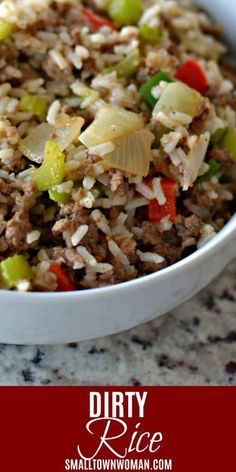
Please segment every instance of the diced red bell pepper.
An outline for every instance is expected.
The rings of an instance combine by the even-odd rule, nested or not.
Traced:
[[[200,64],[195,60],[188,60],[180,66],[176,72],[175,77],[180,81],[186,84],[190,87],[198,91],[199,93],[204,94],[207,90],[209,85],[208,80]]]
[[[81,12],[86,18],[90,26],[96,30],[98,30],[104,26],[109,26],[111,29],[116,30],[117,30],[117,28],[115,24],[111,21],[108,19],[101,17],[98,15],[94,13],[89,9],[85,8],[81,8]]]
[[[164,205],[160,205],[156,199],[151,200],[148,206],[148,215],[149,221],[154,222],[160,222],[162,218],[169,216],[171,222],[174,223],[176,218],[177,211],[176,210],[176,183],[172,179],[166,178],[161,178],[161,184],[163,192],[166,198],[166,202]]]
[[[159,163],[154,163],[154,165],[156,172],[161,173],[165,170],[165,166],[164,162],[157,162]]]
[[[169,166],[169,165],[171,162],[169,158],[166,158],[165,160],[157,162],[154,162],[154,167],[156,171],[156,172],[161,173],[165,175],[169,178],[168,172],[170,175]]]
[[[56,275],[58,287],[57,286],[57,291],[59,292],[74,291],[76,290],[75,287],[59,264],[52,264],[48,270]]]

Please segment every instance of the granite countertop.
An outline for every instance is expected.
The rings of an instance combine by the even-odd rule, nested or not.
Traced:
[[[0,385],[153,385],[236,385],[236,260],[209,286],[192,299],[170,313],[151,322],[121,334],[97,340],[62,346],[22,346],[0,345]]]

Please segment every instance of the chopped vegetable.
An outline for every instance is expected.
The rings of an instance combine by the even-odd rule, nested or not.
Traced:
[[[98,111],[94,121],[92,123],[80,136],[80,141],[88,148],[119,138],[144,127],[144,119],[138,114],[128,111],[123,108],[109,105],[106,105]]]
[[[71,200],[71,195],[65,192],[59,192],[54,188],[50,188],[48,192],[49,194],[49,198],[55,202],[62,203],[66,203]]]
[[[221,140],[219,142],[219,146],[231,154],[233,159],[236,160],[236,130],[230,129],[228,129]]]
[[[162,178],[161,183],[162,189],[166,199],[166,203],[164,205],[160,205],[156,199],[151,200],[148,206],[148,217],[151,222],[160,222],[162,218],[169,216],[171,222],[174,223],[176,216],[176,183],[172,180],[168,178]]]
[[[123,77],[128,78],[132,76],[137,70],[140,62],[140,53],[138,48],[136,48],[131,51],[124,59],[111,69],[116,71],[117,72],[117,76],[122,78]]]
[[[151,147],[154,137],[152,133],[146,129],[142,129],[129,134],[122,139],[117,142],[114,152],[104,158],[104,162],[110,167],[122,170],[138,176],[147,176],[149,170],[150,162],[152,158]]]
[[[154,156],[153,162],[156,172],[160,173],[169,178],[173,180],[174,180],[174,178],[170,171],[170,160],[165,154],[162,156],[157,156],[159,157],[155,159],[155,157]]]
[[[46,114],[47,105],[47,101],[43,98],[38,96],[30,95],[25,95],[20,101],[20,109],[25,112],[29,112],[36,116],[41,117]]]
[[[52,264],[48,270],[48,271],[55,274],[57,279],[57,291],[59,292],[74,291],[75,289],[75,287],[59,264]]]
[[[58,145],[51,141],[47,141],[45,148],[45,154],[43,162],[41,166],[36,170],[32,172],[32,178],[35,183],[38,190],[43,191],[49,190],[53,185],[59,185],[63,181],[65,174],[65,157],[58,146]]]
[[[37,163],[42,163],[44,155],[44,151],[45,147],[47,141],[52,141],[59,146],[60,150],[63,151],[77,138],[78,138],[84,121],[81,117],[73,117],[68,119],[66,125],[60,128],[56,128],[48,123],[43,123],[34,128],[32,132],[25,139],[20,142],[20,149],[24,155],[28,157],[31,160]]]
[[[35,206],[31,209],[31,213],[34,215],[42,215],[45,211],[45,205],[43,204],[39,204]]]
[[[208,80],[202,68],[199,63],[195,60],[187,60],[185,63],[180,66],[176,73],[176,78],[190,87],[198,91],[199,93],[204,94],[207,90],[209,85]]]
[[[160,43],[160,42],[162,39],[162,33],[156,28],[154,28],[146,24],[142,24],[139,29],[139,35],[142,40],[146,42],[154,45]]]
[[[115,30],[117,29],[116,26],[113,22],[106,18],[101,17],[90,10],[91,9],[86,8],[82,7],[84,8],[81,8],[81,12],[86,18],[90,26],[96,30],[98,30],[103,27],[106,26],[110,27],[111,29]]]
[[[151,92],[154,87],[160,84],[161,81],[170,82],[172,82],[172,80],[168,74],[164,72],[160,71],[156,74],[150,79],[140,88],[140,92],[143,97],[151,108],[153,108],[157,102],[157,99],[153,96]]]
[[[80,102],[79,106],[82,110],[86,108],[96,101],[99,97],[99,93],[85,85],[82,81],[78,80],[76,80],[72,85],[71,83],[71,88],[74,94],[71,99],[79,97],[81,101]]]
[[[137,23],[141,16],[143,12],[143,6],[141,0],[110,0],[108,7],[108,13],[114,22],[120,26],[123,26]]]
[[[183,181],[182,183],[184,191],[188,190],[188,188],[192,186],[198,177],[199,173],[205,157],[209,143],[210,137],[210,133],[206,132],[198,137],[198,139],[195,145],[191,150],[187,157],[184,169]]]
[[[218,145],[222,139],[225,134],[227,130],[225,128],[221,128],[217,130],[216,130],[211,137],[210,141],[212,145]]]
[[[4,20],[1,20],[0,23],[0,41],[3,41],[7,39],[11,36],[13,29],[13,25],[11,23]]]
[[[32,270],[25,256],[21,255],[16,255],[3,260],[0,264],[0,271],[2,280],[6,288],[10,289],[16,287],[17,283],[23,280],[32,280],[33,276]]]
[[[206,163],[209,165],[209,169],[206,173],[201,176],[197,178],[197,183],[205,182],[206,181],[210,180],[212,176],[213,176],[219,171],[221,166],[220,165],[219,163],[212,159],[213,160],[210,160]]]
[[[155,142],[158,147],[160,146],[161,139],[164,135],[169,133],[171,130],[169,128],[162,126],[160,130],[159,131],[155,131]]]
[[[167,85],[161,96],[154,109],[154,113],[162,112],[167,115],[173,112],[177,112],[182,113],[188,115],[193,118],[199,115],[201,109],[203,97],[196,91],[192,89],[186,85],[180,82],[175,82]]]

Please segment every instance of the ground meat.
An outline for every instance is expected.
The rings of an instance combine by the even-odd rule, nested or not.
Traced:
[[[52,0],[51,5],[52,10],[56,12],[59,16],[66,17],[67,14],[70,9],[71,11],[71,3],[69,2],[63,2],[53,1]]]
[[[25,255],[34,268],[48,255],[48,264],[58,262],[78,290],[122,282],[157,271],[181,259],[196,249],[202,225],[209,222],[217,232],[233,214],[235,205],[230,192],[234,193],[231,162],[233,157],[220,148],[209,146],[205,161],[214,159],[221,164],[219,179],[212,179],[201,184],[196,183],[186,192],[182,192],[183,168],[172,165],[169,150],[164,151],[159,142],[158,133],[163,130],[163,124],[152,118],[152,111],[137,92],[158,70],[167,70],[170,77],[175,78],[176,69],[185,57],[194,58],[194,47],[187,45],[185,39],[174,23],[174,17],[161,6],[160,17],[160,27],[166,39],[159,47],[143,42],[140,46],[140,64],[132,77],[112,78],[112,87],[98,87],[93,80],[110,70],[114,70],[131,42],[138,40],[138,25],[128,26],[125,31],[97,31],[81,10],[82,4],[106,18],[106,12],[99,11],[102,1],[90,0],[83,2],[51,0],[49,8],[41,10],[40,0],[37,0],[37,14],[32,10],[32,15],[23,15],[7,41],[0,41],[0,81],[11,85],[1,89],[0,137],[2,150],[11,149],[13,158],[1,159],[0,196],[0,260],[19,253]],[[175,178],[178,216],[169,230],[164,230],[164,223],[150,223],[146,204],[131,212],[125,204],[106,209],[101,199],[115,194],[127,196],[127,202],[133,198],[135,184],[129,175],[117,169],[104,167],[99,175],[99,166],[93,165],[104,161],[98,155],[91,155],[91,147],[86,150],[77,138],[64,150],[66,165],[65,181],[72,180],[71,200],[64,204],[51,200],[47,192],[37,192],[34,184],[17,173],[33,164],[26,156],[21,157],[20,141],[46,119],[46,115],[29,117],[13,111],[23,112],[21,104],[8,99],[20,99],[26,94],[39,95],[46,98],[48,109],[55,100],[60,100],[60,111],[70,116],[79,115],[85,119],[83,130],[92,123],[99,107],[107,104],[123,106],[127,110],[135,111],[143,118],[145,126],[153,132],[156,138],[152,145],[153,155],[147,178],[151,179],[160,175]],[[201,103],[199,114],[186,129],[186,135],[177,143],[179,148],[188,153],[187,133],[199,135],[211,126],[216,114],[222,116],[227,112],[226,105],[230,105],[232,114],[236,107],[236,90],[230,90],[222,95],[220,83],[216,86],[210,86]],[[84,246],[98,263],[111,263],[112,269],[105,273],[96,273],[83,260],[70,239],[81,225],[88,225],[88,231],[78,244]],[[77,80],[86,86],[99,92],[98,101],[82,110],[72,101],[71,84]],[[34,269],[35,278],[30,288],[43,291],[56,290],[56,275],[47,272],[47,262],[45,276],[42,268]],[[198,55],[200,61],[207,55],[217,67],[221,67],[222,74],[236,85],[236,72],[227,64],[215,60],[218,48],[217,42],[210,51]],[[203,33],[219,36],[223,31],[217,25],[206,24],[195,13],[178,5],[180,16],[195,16],[196,24]],[[164,260],[159,264],[141,261],[136,249],[146,253],[160,254]],[[111,237],[129,260],[123,259],[124,266],[110,251],[108,243]],[[95,222],[94,209],[100,210],[108,222],[109,230]],[[60,52],[66,68],[62,71],[51,57],[52,50]],[[40,240],[27,245],[27,235],[32,229],[40,231]],[[94,185],[87,199],[86,183],[82,180],[88,176],[94,177]],[[77,161],[77,166],[73,170],[73,161],[81,153],[85,152],[85,158]],[[75,66],[75,56],[79,59],[80,53],[83,64]],[[83,51],[77,45],[85,47],[89,54],[83,57]]]
[[[84,179],[84,177],[88,176],[92,176],[94,175],[94,171],[93,164],[99,161],[101,157],[93,155],[88,155],[86,161],[83,165],[80,166],[78,170],[73,170],[71,176],[74,179],[72,180],[76,180],[80,181]]]
[[[15,60],[17,53],[16,49],[12,43],[12,45],[8,44],[6,45],[2,43],[1,42],[0,51],[0,59],[9,63],[13,60]]]
[[[191,126],[191,131],[194,133],[198,134],[205,131],[206,124],[206,120],[210,118],[209,117],[212,111],[212,106],[208,98],[205,98],[202,111],[201,114],[194,119]]]
[[[87,220],[87,218],[84,212],[84,209],[83,211],[79,202],[77,202],[71,201],[71,202],[64,204],[60,204],[60,209],[59,216],[63,217],[65,216],[74,215],[78,216],[79,214],[80,218],[81,224],[84,224]],[[81,218],[84,217],[84,219]]]
[[[204,222],[208,222],[207,220],[209,219],[214,211],[214,207],[216,203],[216,200],[211,198],[210,193],[203,188],[198,185],[196,185],[191,188],[183,202],[184,207],[189,211],[189,215],[186,214],[187,217],[193,214],[198,216]],[[210,189],[213,190],[213,188]]]
[[[95,225],[96,224],[89,224],[89,228],[88,232],[83,239],[81,243],[81,244],[85,246],[88,251],[92,254],[93,254],[97,261],[98,262],[102,262],[105,260],[107,252],[106,247],[106,238],[104,234],[102,233],[99,234],[98,229]]]
[[[228,167],[232,165],[232,156],[227,151],[223,149],[218,147],[215,147],[208,152],[208,157],[211,159],[213,159],[218,162],[224,167]]]
[[[132,237],[122,236],[116,236],[115,239],[116,242],[120,248],[126,255],[131,262],[132,263],[134,263],[135,262],[137,258],[136,253],[136,248],[137,244],[132,234],[129,235]]]
[[[52,228],[52,233],[57,236],[58,235],[62,233],[64,239],[68,248],[72,248],[71,238],[74,233],[78,227],[78,223],[74,220],[74,221],[67,218],[60,220],[56,222]]]
[[[165,248],[164,257],[168,263],[169,264],[173,264],[181,259],[182,253],[182,247],[173,246],[173,247],[166,245]]]
[[[37,20],[33,23],[29,25],[28,26],[26,31],[31,34],[33,33],[33,34],[37,32],[38,31],[45,29],[46,24],[44,20],[40,19],[41,20]]]
[[[113,173],[113,174],[110,181],[110,187],[112,192],[114,192],[118,191],[124,193],[125,189],[124,173],[122,171],[118,170]]]
[[[0,239],[0,253],[3,252],[5,252],[8,248],[8,244],[5,237],[3,236],[1,236]],[[0,260],[2,260],[2,257],[0,257]]]
[[[72,28],[71,32],[71,36],[74,42],[74,44],[79,44],[79,43],[81,39],[81,32],[80,28],[76,26],[77,27]]]
[[[116,258],[112,256],[110,263],[111,263],[114,269],[113,276],[113,282],[111,283],[119,283],[123,281],[126,281],[131,280],[137,277],[138,272],[135,268],[134,266],[125,266],[120,263],[119,259]]]
[[[144,244],[148,244],[155,245],[159,239],[162,239],[160,234],[159,232],[158,225],[155,223],[153,223],[145,221],[144,223],[143,221],[142,227],[143,233],[142,240]]]
[[[182,251],[180,238],[175,233],[173,230],[162,233],[159,232],[158,225],[157,223],[144,222],[142,225],[143,233],[142,239],[145,245],[150,246],[144,248],[144,252],[147,250],[154,252],[158,254],[167,260],[170,264],[173,263],[181,258]]]
[[[224,62],[224,63],[221,64],[221,70],[224,76],[225,77],[234,83],[235,86],[236,84],[236,72],[235,68],[231,67],[230,68],[230,64],[228,64]]]
[[[48,56],[42,64],[43,70],[47,73],[48,77],[56,81],[62,82],[69,83],[73,80],[72,73],[72,66],[70,63],[65,69],[61,70],[59,68],[53,61],[50,57],[49,58]]]
[[[26,197],[31,197],[35,194],[36,190],[36,187],[34,182],[32,181],[23,181],[22,186],[24,193]]]
[[[56,261],[62,258],[64,261],[68,266],[73,268],[76,263],[83,263],[82,257],[80,256],[76,250],[77,249],[65,249],[61,247],[56,247],[54,248],[53,248],[50,255],[51,255],[52,259],[56,260]]]
[[[19,251],[28,249],[29,246],[26,241],[27,234],[31,231],[32,227],[29,220],[29,216],[28,212],[24,211],[16,212],[13,218],[9,220],[7,224],[5,236],[10,248]]]
[[[138,265],[138,271],[141,275],[150,274],[154,272],[156,272],[166,267],[167,266],[167,262],[165,261],[159,264],[157,264],[150,262],[143,262],[139,261],[141,262]]]
[[[6,169],[10,172],[15,172],[13,173],[19,172],[24,170],[25,166],[25,160],[21,158],[16,158],[18,159],[11,159],[7,165],[6,164]]]
[[[3,178],[0,178],[0,192],[4,195],[10,195],[12,192],[12,188],[11,184],[7,183]]]
[[[176,226],[178,235],[180,236],[183,242],[187,239],[190,238],[198,239],[200,235],[201,225],[202,227],[200,220],[196,215],[192,215],[189,217],[185,217],[181,215],[178,215],[176,219],[175,226]]]
[[[211,85],[206,93],[206,94],[211,101],[215,106],[219,106],[224,107],[228,105],[234,109],[235,111],[236,109],[236,97],[232,94],[219,94],[219,89],[216,85]]]
[[[58,220],[54,225],[52,229],[52,231],[55,235],[56,234],[62,233],[62,232],[71,228],[71,225],[72,221],[68,219],[65,218],[65,219]]]
[[[224,32],[224,30],[222,26],[217,24],[213,24],[207,23],[209,24],[202,24],[201,27],[202,32],[213,36],[219,37],[223,36]]]

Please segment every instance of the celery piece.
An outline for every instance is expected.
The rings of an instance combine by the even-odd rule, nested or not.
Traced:
[[[153,96],[151,92],[152,88],[160,84],[161,81],[169,82],[168,83],[173,81],[167,73],[160,71],[152,77],[140,88],[140,92],[143,97],[151,108],[153,108],[157,102],[157,99]]]
[[[15,287],[18,282],[22,280],[31,280],[33,276],[32,270],[25,256],[21,255],[16,255],[3,260],[0,264],[1,277],[5,287],[9,289]]]
[[[52,188],[48,191],[49,194],[49,198],[55,202],[60,203],[66,203],[71,200],[71,195],[65,192],[61,192],[61,193],[56,190],[57,189]]]
[[[1,20],[0,23],[0,41],[3,41],[10,37],[13,30],[13,25],[10,23],[4,20]]]
[[[221,140],[219,142],[219,146],[225,150],[232,155],[233,159],[236,160],[236,130],[228,129]]]
[[[65,157],[58,146],[53,141],[47,141],[45,148],[44,160],[41,166],[36,170],[32,172],[32,179],[36,185],[37,189],[40,191],[44,191],[48,190],[55,185],[59,185],[63,181],[65,174]]]
[[[212,135],[210,141],[212,145],[218,145],[224,136],[226,132],[226,129],[224,128],[219,128],[221,129],[217,129]]]
[[[162,39],[162,33],[157,29],[150,26],[146,24],[142,24],[139,29],[139,35],[141,39],[145,42],[149,43],[153,45],[160,43],[160,42]]]
[[[111,69],[116,71],[117,72],[117,76],[123,78],[128,78],[132,76],[137,70],[140,63],[140,54],[139,49],[134,49],[120,62],[115,66]]]
[[[46,114],[47,106],[47,101],[43,98],[38,96],[32,95],[27,95],[20,99],[20,109],[24,112],[29,112],[36,116],[41,117]]]
[[[111,0],[108,6],[108,13],[111,18],[117,25],[121,26],[133,24],[137,23],[141,16],[143,11],[143,5],[141,0]]]
[[[210,160],[206,163],[209,165],[209,170],[203,175],[198,177],[198,178],[196,182],[199,183],[203,182],[208,181],[220,170],[220,164],[214,160],[212,160],[214,159]]]

